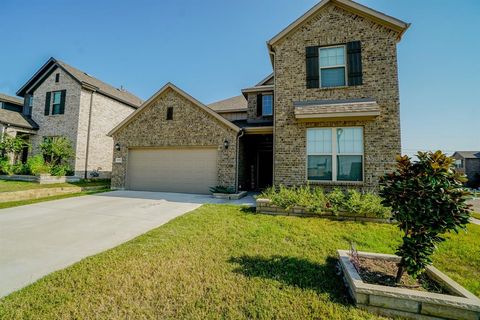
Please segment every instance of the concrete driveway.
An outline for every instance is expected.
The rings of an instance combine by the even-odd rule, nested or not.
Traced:
[[[19,289],[56,270],[62,269],[86,257],[116,246],[165,223],[172,219],[197,208],[205,203],[227,203],[253,205],[253,197],[248,197],[234,201],[219,200],[203,195],[125,191],[114,191],[105,193],[40,203],[36,204],[0,210],[0,297]]]

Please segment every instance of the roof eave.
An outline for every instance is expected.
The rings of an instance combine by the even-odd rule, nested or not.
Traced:
[[[269,40],[267,44],[269,52],[273,52],[273,46],[291,32],[295,30],[313,15],[323,8],[329,3],[333,3],[343,9],[368,18],[393,30],[399,32],[398,42],[400,39],[404,32],[409,28],[410,24],[398,19],[372,9],[350,0],[322,0],[317,4]]]
[[[109,132],[108,132],[107,136],[111,137],[119,130],[125,126],[129,123],[141,112],[155,100],[164,92],[169,88],[173,90],[191,102],[195,104],[212,116],[220,121],[224,125],[238,133],[241,129],[237,126],[224,118],[216,112],[193,97],[187,93],[170,82],[168,82],[146,101],[134,112],[132,113],[125,119]]]

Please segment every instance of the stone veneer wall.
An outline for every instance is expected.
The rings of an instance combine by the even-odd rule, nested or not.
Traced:
[[[114,142],[120,144],[122,150],[113,152],[113,158],[122,158],[122,163],[114,163],[112,173],[112,188],[126,188],[126,174],[128,163],[128,149],[136,147],[187,147],[216,146],[218,151],[217,164],[218,183],[221,185],[234,186],[236,174],[236,132],[223,124],[217,119],[202,110],[196,105],[172,89],[168,89],[144,109],[128,124],[114,134]],[[167,107],[174,107],[173,120],[166,120]],[[223,145],[225,139],[229,140],[229,148],[224,150]]]
[[[274,45],[275,55],[275,165],[274,184],[297,185],[306,183],[306,127],[364,126],[364,183],[357,186],[373,189],[377,188],[379,177],[393,168],[395,156],[401,152],[400,137],[399,100],[397,67],[396,42],[398,34],[367,19],[358,16],[330,4],[289,35]],[[325,46],[361,40],[362,50],[363,85],[351,87],[307,89],[306,84],[305,46]],[[381,115],[374,121],[344,121],[309,123],[300,123],[295,120],[293,101],[332,99],[350,99],[352,98],[375,98],[381,108]]]
[[[106,136],[111,130],[136,110],[129,106],[98,93],[93,93],[87,90],[82,89],[80,103],[80,116],[78,120],[79,124],[76,157],[78,160],[75,170],[83,176],[85,169],[85,160],[87,149],[87,134],[91,100],[92,101],[92,110],[88,151],[88,159],[87,178],[94,171],[98,171],[100,178],[110,178],[112,169],[113,143],[113,138]],[[93,101],[91,98],[93,94]]]
[[[32,119],[39,125],[39,129],[36,135],[31,136],[32,150],[32,154],[36,154],[40,152],[39,146],[43,141],[44,137],[55,136],[64,136],[71,140],[74,150],[77,151],[77,139],[80,98],[81,90],[81,85],[69,75],[58,67],[53,73],[48,76],[34,92],[33,98]],[[65,107],[65,114],[51,115],[51,110],[49,116],[44,115],[46,92],[66,90]],[[75,169],[82,160],[78,155],[71,161],[70,165]],[[60,73],[60,79],[59,83],[55,83],[55,74]]]

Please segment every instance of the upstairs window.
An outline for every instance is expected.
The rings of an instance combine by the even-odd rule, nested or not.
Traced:
[[[33,95],[27,95],[26,98],[26,104],[24,106],[24,110],[23,114],[27,116],[31,116],[32,112],[33,102]]]
[[[262,98],[262,115],[265,116],[269,116],[273,115],[273,95],[263,95]]]
[[[320,86],[323,87],[337,87],[346,85],[346,63],[345,46],[341,46],[329,47],[325,47],[319,48]]]
[[[60,74],[58,73],[56,73],[55,78],[55,82],[58,83],[59,83],[60,78]]]
[[[61,91],[55,91],[51,94],[53,95],[52,110],[52,115],[61,114],[61,100],[62,102],[61,95],[62,97]]]

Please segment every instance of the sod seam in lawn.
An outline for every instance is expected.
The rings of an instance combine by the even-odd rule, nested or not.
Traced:
[[[48,319],[93,318],[98,319],[127,318],[236,319],[240,318],[257,319],[303,319],[310,318],[333,319],[378,319],[378,317],[353,307],[335,269],[337,248],[347,249],[352,240],[361,251],[393,253],[401,240],[400,232],[392,225],[382,224],[332,221],[323,219],[260,215],[239,207],[224,205],[205,205],[198,209],[113,249],[85,259],[64,270],[53,273],[28,287],[0,300],[0,319]],[[469,225],[467,233],[448,236],[451,240],[442,244],[434,257],[434,265],[476,294],[480,296],[480,255],[478,243],[480,226]]]

